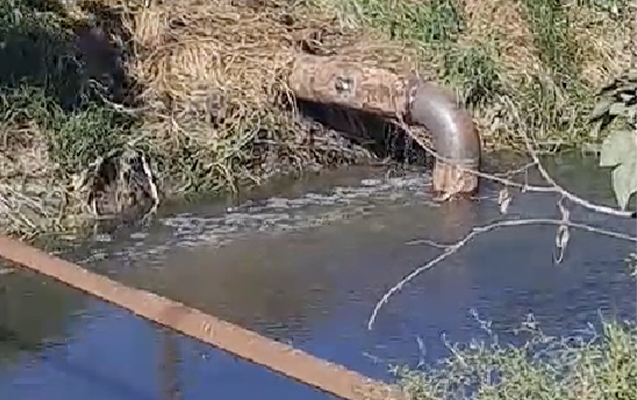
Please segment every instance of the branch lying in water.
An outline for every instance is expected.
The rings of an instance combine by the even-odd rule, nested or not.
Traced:
[[[537,186],[513,181],[509,179],[463,167],[458,168],[462,170],[488,180],[500,183],[506,186],[520,188],[522,192],[558,193],[572,202],[590,210],[600,213],[621,217],[637,218],[637,212],[626,211],[606,206],[595,204],[576,195],[570,192],[558,184],[550,175],[546,170],[541,163],[537,153],[534,149],[529,138],[525,135],[523,135],[526,147],[533,161],[519,170],[525,171],[534,166],[537,166],[539,172],[544,180],[546,180],[549,186]],[[428,145],[418,139],[419,135],[411,135],[423,149],[436,158],[443,161],[446,159],[440,155]],[[397,125],[406,132],[412,131],[409,126],[403,122],[397,122]]]
[[[475,227],[465,236],[457,242],[446,245],[442,245],[436,244],[427,240],[412,241],[410,244],[422,243],[433,244],[438,247],[444,247],[444,252],[432,260],[414,270],[386,292],[376,305],[368,321],[368,329],[371,330],[381,308],[388,302],[390,297],[398,292],[408,283],[420,274],[436,265],[458,251],[476,237],[481,234],[501,228],[531,225],[551,225],[560,227],[567,227],[586,231],[599,234],[620,240],[629,241],[637,244],[637,237],[607,230],[584,224],[571,222],[563,220],[549,219],[524,219],[522,220],[508,220],[497,222],[487,225]]]

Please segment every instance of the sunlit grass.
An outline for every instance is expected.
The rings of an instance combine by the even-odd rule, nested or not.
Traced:
[[[325,8],[338,10],[342,23],[374,29],[385,34],[390,38],[421,49],[424,58],[436,60],[438,78],[457,89],[480,122],[490,144],[497,147],[509,147],[520,143],[521,132],[534,137],[537,142],[550,148],[563,147],[577,147],[590,140],[587,117],[591,109],[597,87],[585,81],[581,69],[583,60],[591,61],[592,54],[582,54],[570,29],[577,16],[569,14],[573,7],[588,8],[598,13],[611,14],[618,22],[613,27],[620,26],[628,33],[627,3],[620,0],[601,0],[579,1],[577,5],[553,0],[519,0],[522,20],[527,22],[531,31],[530,42],[535,45],[540,57],[541,66],[525,65],[523,59],[515,65],[515,70],[505,68],[499,62],[498,56],[500,43],[506,38],[496,31],[487,37],[475,38],[468,36],[468,16],[463,13],[461,3],[452,0],[419,2],[379,0],[368,1],[358,0],[315,0]],[[589,39],[601,43],[606,39],[610,40],[617,34],[600,28]],[[499,125],[495,128],[492,119],[495,114],[501,115]],[[485,8],[492,2],[485,0]],[[619,69],[615,64],[607,67]],[[490,21],[480,21],[488,25]]]
[[[97,173],[94,168],[103,156],[134,150],[147,157],[167,195],[229,191],[246,182],[259,182],[261,177],[285,168],[301,170],[310,164],[331,164],[336,160],[355,161],[361,152],[351,150],[324,132],[313,134],[286,107],[257,107],[235,98],[235,109],[225,115],[225,121],[214,128],[206,115],[183,115],[177,120],[158,113],[151,119],[114,106],[108,94],[112,87],[98,95],[91,70],[75,48],[76,28],[80,21],[65,14],[65,8],[52,1],[0,0],[0,58],[10,61],[0,64],[0,132],[3,138],[0,160],[4,176],[0,190],[0,216],[22,213],[20,218],[3,218],[15,233],[62,226],[61,220],[84,207],[74,186],[80,177]],[[501,54],[508,37],[482,16],[468,14],[463,0],[307,0],[294,9],[297,24],[309,15],[321,15],[322,20],[312,19],[323,33],[339,37],[343,25],[371,39],[382,38],[417,56],[421,75],[432,77],[455,89],[475,117],[487,148],[516,148],[523,132],[548,148],[576,146],[599,138],[589,136],[588,114],[594,101],[594,93],[606,76],[625,67],[627,56],[615,57],[612,50],[625,37],[631,9],[626,0],[515,0],[521,21],[529,26],[529,45],[538,53],[539,66],[524,58],[504,64]],[[473,36],[472,23],[494,28],[482,36]],[[115,74],[110,70],[110,80],[100,81],[102,86],[114,85]],[[267,167],[260,165],[259,157],[273,159]],[[386,52],[400,59],[400,49]],[[279,24],[277,16],[268,14],[272,24]],[[484,0],[483,9],[497,0]],[[43,203],[43,187],[50,198]],[[276,7],[269,12],[290,12]]]
[[[314,0],[319,7],[335,9],[340,17],[342,22],[351,26],[376,28],[386,34],[393,40],[407,40],[418,46],[429,47],[436,45],[442,45],[456,38],[463,28],[464,22],[463,17],[456,0],[423,1],[353,0],[340,1],[330,0]]]
[[[502,343],[494,333],[490,333],[491,338],[486,341],[475,340],[466,344],[449,344],[449,356],[432,367],[419,371],[404,367],[394,369],[401,385],[414,400],[435,399],[461,399],[492,400],[545,399],[582,400],[637,399],[637,330],[633,324],[604,323],[600,332],[590,331],[570,337],[553,337],[545,334],[531,321],[518,330],[520,337],[524,339],[524,343],[516,346]]]

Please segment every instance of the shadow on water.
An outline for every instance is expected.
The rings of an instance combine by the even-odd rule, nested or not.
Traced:
[[[399,279],[443,250],[434,246],[406,243],[421,239],[447,243],[458,240],[473,227],[502,219],[496,202],[498,187],[486,184],[480,200],[435,205],[428,194],[429,182],[413,171],[387,178],[381,170],[370,170],[365,173],[346,171],[326,175],[303,186],[229,208],[225,204],[176,208],[144,231],[131,229],[100,237],[72,256],[90,268],[136,286],[147,288],[372,376],[387,380],[387,363],[430,363],[447,353],[441,335],[446,333],[450,341],[466,341],[484,334],[468,313],[472,309],[492,323],[502,340],[514,339],[507,332],[517,326],[532,312],[547,334],[570,334],[602,316],[635,319],[635,282],[629,277],[623,261],[634,245],[574,230],[564,262],[557,267],[553,262],[555,226],[534,226],[505,229],[481,236],[443,263],[420,276],[395,296],[380,312],[374,330],[366,330],[366,321],[378,298]],[[198,398],[212,393],[224,398],[324,398],[328,397],[177,334],[170,334],[109,305],[89,299],[79,306],[87,317],[74,324],[63,316],[65,347],[32,348],[32,356],[14,360],[10,366],[0,367],[0,392],[5,398],[92,399]],[[549,164],[557,180],[588,199],[611,205],[615,202],[608,188],[608,171],[599,170],[591,159],[565,158]],[[554,195],[515,194],[507,218],[558,218]],[[576,207],[572,209],[572,220],[635,234],[634,222],[594,215]],[[45,298],[23,306],[35,315],[48,314],[42,307],[55,301]],[[12,328],[19,337],[30,329],[22,325]],[[425,354],[421,354],[417,340],[424,344]]]
[[[0,364],[9,365],[19,362],[23,355],[37,353],[61,344],[66,344],[72,329],[72,322],[77,315],[84,307],[85,297],[79,293],[64,289],[56,283],[28,271],[14,270],[0,277]]]

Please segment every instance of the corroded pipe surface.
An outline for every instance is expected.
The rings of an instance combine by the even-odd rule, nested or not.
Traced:
[[[437,159],[434,169],[434,191],[449,193],[470,193],[476,191],[478,184],[478,177],[459,168],[479,169],[481,148],[479,135],[471,116],[467,111],[459,107],[455,95],[432,82],[414,82],[410,97],[408,114],[410,121],[426,127],[432,136],[436,153],[443,159]]]
[[[436,153],[442,158],[437,158],[433,173],[434,191],[449,195],[460,193],[474,193],[478,187],[478,179],[476,175],[466,171],[466,169],[478,169],[480,162],[480,137],[471,117],[467,111],[459,107],[452,93],[432,83],[408,78],[384,69],[369,67],[350,62],[342,61],[337,58],[304,55],[297,59],[289,79],[289,86],[298,98],[328,105],[334,105],[359,110],[391,119],[402,118],[409,122],[424,126],[433,138]],[[413,138],[422,144],[418,137]]]
[[[288,79],[289,86],[297,98],[319,103],[341,106],[364,111],[373,114],[385,117],[390,117],[405,113],[407,107],[409,84],[407,79],[384,69],[376,68],[339,60],[339,58],[305,55],[297,58],[292,71]]]

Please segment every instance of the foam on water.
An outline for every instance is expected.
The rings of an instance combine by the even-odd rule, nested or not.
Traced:
[[[419,173],[411,173],[401,177],[386,177],[361,179],[357,185],[337,186],[323,192],[309,192],[297,197],[273,197],[258,201],[249,200],[235,207],[230,207],[221,212],[209,215],[186,212],[159,219],[156,226],[149,232],[134,232],[130,234],[131,244],[115,252],[109,252],[109,257],[120,257],[124,260],[150,260],[159,258],[171,249],[221,246],[243,236],[255,233],[273,235],[310,228],[336,222],[365,216],[379,206],[402,206],[410,204],[426,204],[433,207],[437,205],[432,201],[430,176]],[[106,257],[105,252],[94,248],[91,256],[83,261],[93,261]],[[109,242],[108,238],[101,238],[100,242]]]

